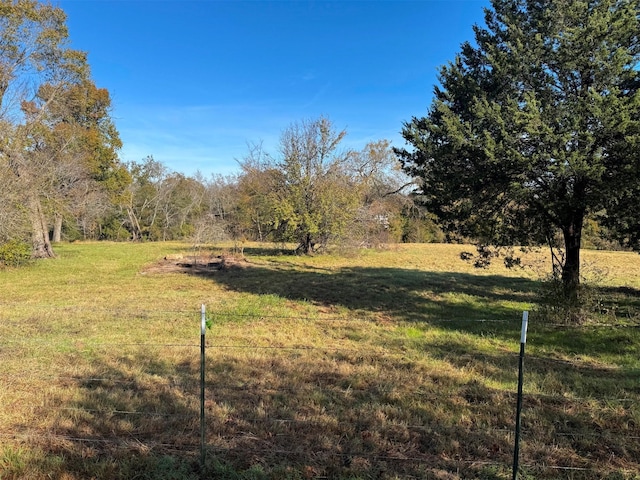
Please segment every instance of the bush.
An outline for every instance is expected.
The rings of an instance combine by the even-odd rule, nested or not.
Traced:
[[[446,241],[445,235],[438,225],[429,216],[424,216],[419,218],[406,217],[403,225],[402,226],[401,238],[403,243],[442,243]]]
[[[11,240],[4,243],[0,244],[0,266],[10,266],[17,267],[29,261],[31,257],[31,249],[30,245],[22,241],[16,240]]]

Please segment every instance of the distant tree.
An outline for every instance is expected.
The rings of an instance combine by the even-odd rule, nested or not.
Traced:
[[[279,241],[297,242],[297,250],[307,255],[318,247],[343,234],[356,211],[358,203],[358,193],[348,172],[349,152],[339,150],[340,143],[346,135],[345,131],[336,131],[328,119],[321,117],[316,120],[294,123],[281,134],[279,157],[262,156],[260,163],[251,159],[240,164],[245,173],[250,172],[252,176],[250,184],[257,188],[261,184],[256,196],[260,209],[255,210],[257,225],[261,225],[265,215],[272,237]],[[263,219],[258,219],[260,210],[264,212]]]
[[[254,144],[249,146],[249,151],[240,164],[242,170],[237,180],[236,206],[235,213],[231,227],[231,234],[234,239],[252,239],[262,242],[269,238],[274,239],[275,229],[274,213],[278,207],[279,198],[278,194],[282,178],[281,173],[274,164],[274,160],[265,153],[261,144]]]
[[[623,246],[640,252],[640,208],[639,204],[640,196],[640,162],[636,162],[635,169],[631,164],[628,169],[620,171],[619,175],[623,176],[625,181],[636,179],[635,184],[616,193],[607,198],[605,204],[605,209],[596,217],[602,225],[608,229],[607,236],[616,239]],[[635,152],[636,158],[640,158],[640,146],[637,139],[629,139],[628,148]],[[640,112],[640,108],[636,113],[636,119]]]
[[[127,190],[124,202],[128,220],[127,224],[133,241],[144,240],[157,240],[162,238],[161,228],[161,221],[163,205],[168,200],[170,189],[166,179],[171,175],[166,166],[149,155],[140,162],[130,162],[128,166],[132,181]]]
[[[205,186],[196,179],[175,172],[170,174],[157,185],[159,196],[158,200],[160,211],[159,225],[161,229],[161,236],[157,239],[165,240],[185,238],[193,234],[196,220],[203,214],[204,206]]]
[[[238,217],[239,195],[237,175],[212,175],[207,179],[199,179],[204,187],[202,206],[202,212],[195,225],[196,233],[195,238],[207,239],[211,242],[231,238],[236,239],[245,237],[239,225]]]
[[[27,219],[21,210],[22,202],[24,198],[14,174],[8,164],[0,162],[0,182],[2,182],[2,188],[0,188],[0,244],[8,242],[12,240],[29,241],[30,237],[30,227]]]
[[[413,203],[411,198],[407,194],[414,181],[403,172],[397,157],[391,148],[389,140],[379,140],[367,143],[361,151],[352,151],[349,157],[349,170],[353,180],[353,184],[360,194],[359,207],[353,225],[350,229],[350,235],[362,243],[368,245],[401,241],[402,235],[402,227],[404,222],[403,213],[408,206]]]
[[[292,125],[282,133],[280,144],[280,159],[275,164],[281,174],[277,191],[279,203],[275,217],[275,222],[284,240],[293,240],[298,242],[298,249],[305,254],[312,252],[318,245],[325,245],[333,237],[339,236],[344,230],[357,205],[357,198],[345,170],[348,159],[348,152],[340,152],[339,146],[347,131],[336,131],[331,122],[326,118],[322,117],[313,121],[304,121]]]
[[[237,179],[236,175],[222,176],[224,175],[215,174],[206,179],[200,179],[201,184],[205,187],[203,202],[205,211],[209,215],[217,218],[223,222],[230,220],[234,213],[237,203]]]
[[[206,186],[198,175],[192,178],[170,170],[162,163],[149,156],[139,162],[130,162],[128,166],[132,181],[125,191],[123,204],[126,217],[123,222],[130,233],[130,239],[135,241],[142,240],[161,241],[191,237],[200,221],[202,216],[206,214]]]
[[[446,237],[431,214],[427,210],[420,202],[410,196],[410,201],[404,205],[401,218],[401,241],[405,243],[441,243],[447,241]]]
[[[420,190],[428,210],[436,214],[447,231],[456,231],[488,245],[500,245],[552,243],[559,231],[565,251],[558,266],[566,297],[576,300],[580,279],[580,253],[583,227],[586,216],[598,213],[634,242],[633,232],[638,232],[637,186],[640,182],[640,73],[638,66],[640,47],[639,0],[541,0],[492,0],[492,8],[485,11],[486,28],[474,27],[476,44],[464,43],[457,58],[440,70],[440,87],[435,87],[435,97],[427,116],[405,123],[402,134],[411,148],[397,150],[407,172],[422,179]]]

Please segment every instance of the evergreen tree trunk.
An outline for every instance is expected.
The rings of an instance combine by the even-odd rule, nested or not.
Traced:
[[[578,291],[580,284],[580,260],[581,236],[584,218],[584,213],[577,211],[563,229],[563,233],[565,245],[565,261],[562,270],[562,281],[565,297],[568,300],[572,303],[577,303],[578,299]]]
[[[55,256],[50,242],[48,229],[42,209],[40,201],[36,194],[32,194],[29,200],[29,213],[31,218],[32,230],[32,258],[54,258]]]

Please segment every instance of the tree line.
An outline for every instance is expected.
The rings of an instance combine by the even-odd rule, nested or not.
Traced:
[[[224,240],[292,243],[300,253],[309,253],[322,249],[330,242],[366,245],[406,241],[440,241],[444,236],[426,211],[414,203],[409,188],[412,181],[401,171],[388,142],[383,140],[369,144],[362,151],[338,150],[345,132],[337,132],[327,118],[295,123],[283,133],[278,154],[270,155],[259,145],[251,145],[245,158],[239,160],[239,173],[225,176],[196,174],[191,176],[172,171],[152,157],[122,165],[130,181],[104,208],[69,217],[64,232],[67,239],[96,239],[145,241],[186,240],[201,244]]]

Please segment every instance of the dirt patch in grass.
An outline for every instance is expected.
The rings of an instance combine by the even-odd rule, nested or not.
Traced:
[[[182,273],[201,275],[204,276],[217,274],[217,272],[241,269],[245,268],[249,265],[245,258],[229,255],[188,255],[177,254],[173,255],[168,255],[159,261],[145,267],[141,273],[146,274],[159,274]]]

